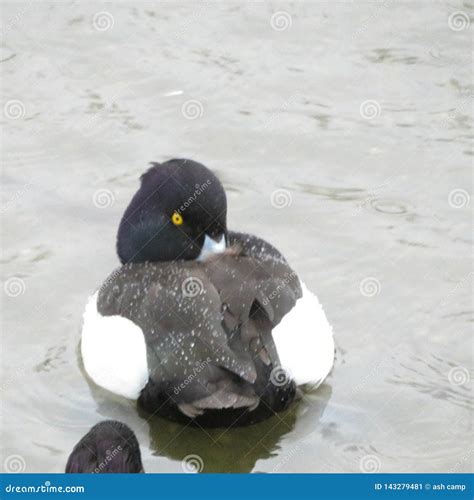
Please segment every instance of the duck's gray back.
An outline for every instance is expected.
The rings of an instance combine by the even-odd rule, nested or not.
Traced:
[[[271,387],[270,374],[273,368],[279,366],[278,354],[270,332],[292,308],[302,292],[297,275],[279,255],[263,258],[230,252],[204,262],[182,261],[159,263],[128,264],[115,271],[100,289],[98,300],[98,311],[103,315],[118,315],[128,318],[142,329],[146,341],[149,376],[149,383],[142,393],[140,401],[145,408],[151,411],[159,411],[169,417],[174,408],[191,418],[200,416],[207,410],[244,408],[251,413],[261,403],[274,405],[272,398],[282,399],[285,387]]]

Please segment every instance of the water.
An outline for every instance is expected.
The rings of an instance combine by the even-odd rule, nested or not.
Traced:
[[[96,421],[115,417],[129,424],[138,435],[147,472],[181,472],[183,457],[199,454],[205,471],[399,472],[469,471],[472,467],[471,417],[472,363],[472,271],[469,255],[472,232],[472,139],[470,58],[472,26],[457,31],[465,18],[447,19],[456,10],[473,17],[471,2],[306,3],[150,3],[12,3],[3,5],[5,43],[2,48],[4,132],[2,213],[4,290],[2,294],[2,462],[4,469],[52,472],[62,471],[72,446]],[[335,332],[337,355],[336,366],[324,386],[285,413],[252,428],[202,431],[137,414],[135,406],[89,385],[81,370],[78,352],[82,311],[88,296],[118,264],[114,246],[118,222],[148,162],[177,157],[190,157],[212,167],[223,180],[229,199],[229,227],[261,235],[279,248],[321,300]]]

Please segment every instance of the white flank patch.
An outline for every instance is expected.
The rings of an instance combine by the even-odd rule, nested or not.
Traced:
[[[273,338],[280,358],[281,366],[296,383],[297,385],[310,384],[320,385],[330,372],[334,362],[334,344],[332,328],[327,319],[318,298],[301,282],[303,295],[296,303],[293,308],[272,331]]]
[[[97,309],[97,303],[98,291],[89,300],[84,313],[84,320],[82,332],[81,349],[85,370],[96,384],[116,394],[132,399],[137,399],[148,380],[148,372],[146,346],[144,336],[141,328],[128,319],[118,315],[112,316],[101,316]]]

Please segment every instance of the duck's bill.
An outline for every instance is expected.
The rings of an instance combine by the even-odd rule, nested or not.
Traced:
[[[226,248],[226,241],[224,233],[216,239],[211,238],[210,236],[206,234],[201,252],[196,260],[202,261],[213,255],[224,252]]]

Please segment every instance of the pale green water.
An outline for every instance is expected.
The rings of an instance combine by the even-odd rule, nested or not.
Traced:
[[[199,454],[207,471],[357,472],[373,464],[380,472],[470,470],[472,466],[471,420],[472,416],[472,271],[469,256],[472,233],[472,127],[471,26],[457,31],[461,23],[447,20],[457,10],[473,16],[470,2],[386,2],[378,6],[369,2],[243,3],[174,4],[153,2],[4,4],[2,9],[5,40],[1,53],[3,78],[3,273],[8,293],[2,292],[2,464],[19,454],[27,472],[61,472],[73,444],[97,421],[113,417],[128,423],[138,435],[147,472],[182,472],[181,460],[188,454]],[[134,406],[89,386],[81,372],[77,352],[83,308],[87,298],[117,264],[114,236],[121,216],[147,163],[176,156],[195,158],[216,170],[228,190],[230,227],[261,235],[279,248],[320,299],[334,328],[338,350],[335,368],[323,387],[289,412],[252,428],[205,432],[138,415]],[[278,209],[271,205],[271,195],[277,189],[289,190],[292,205]],[[114,25],[101,32],[91,22],[100,10],[110,13]],[[113,194],[111,206],[96,194],[104,188]],[[184,117],[194,111],[188,100],[198,100],[196,120]],[[274,30],[270,18],[278,10],[290,14],[274,18]]]

